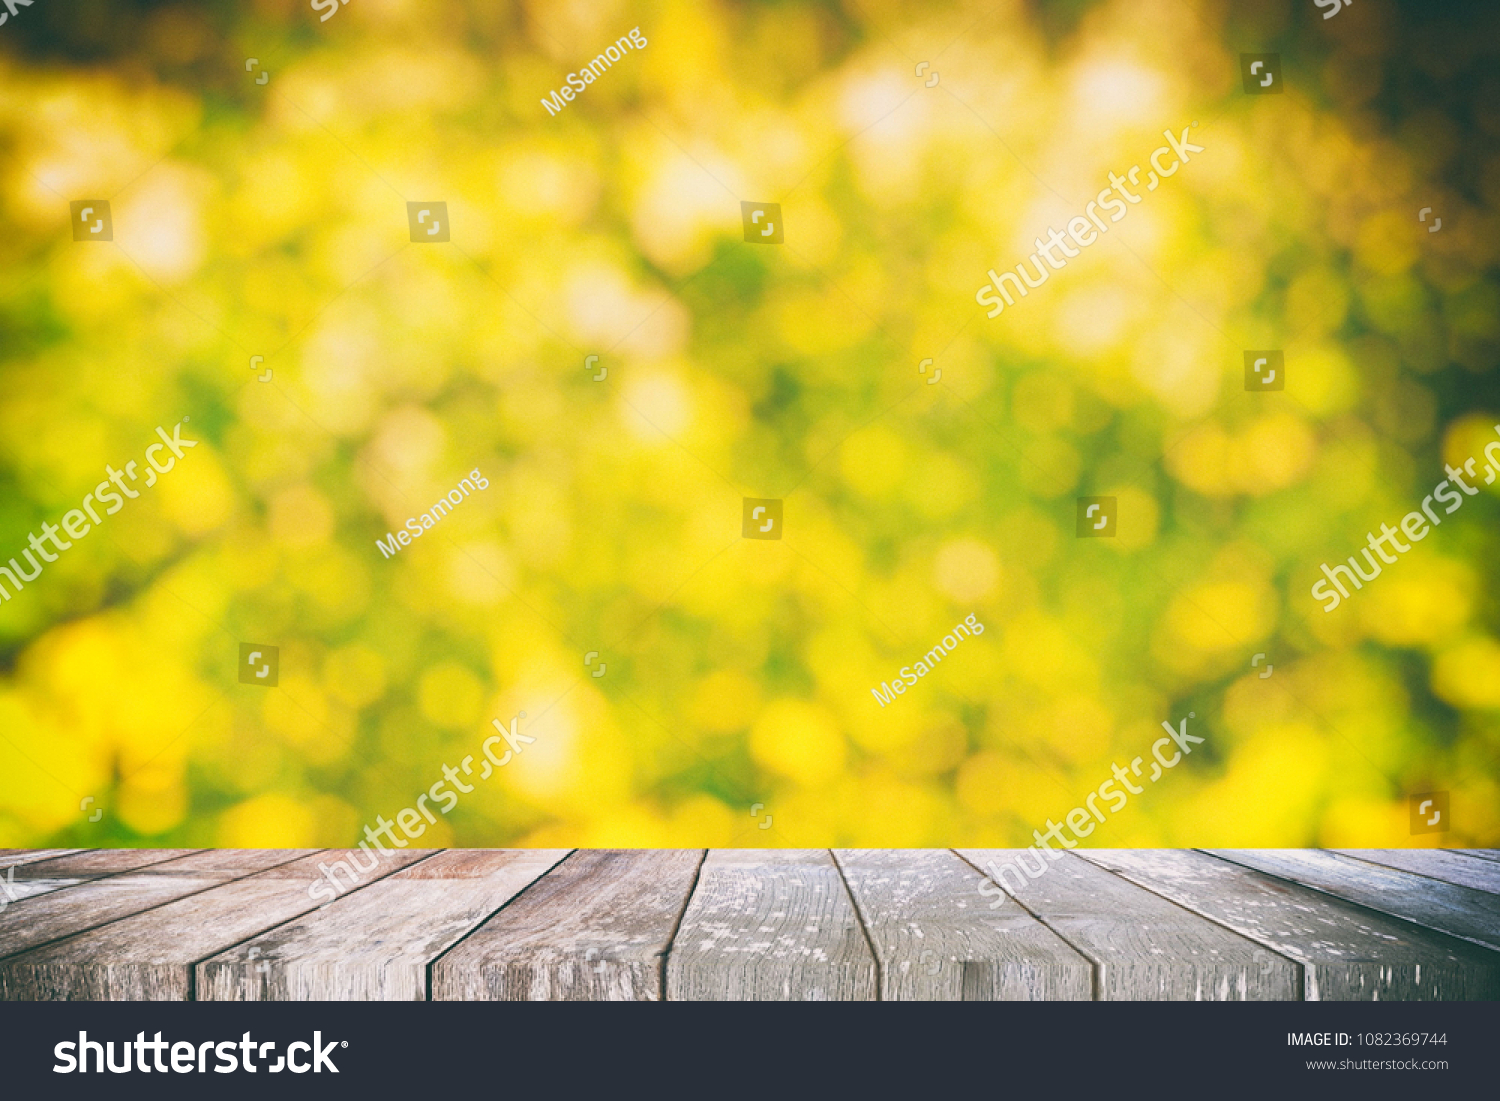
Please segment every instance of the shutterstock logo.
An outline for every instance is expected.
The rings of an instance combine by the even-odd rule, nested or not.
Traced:
[[[438,243],[450,241],[446,202],[407,202],[407,208],[411,243]]]
[[[239,1041],[174,1042],[163,1040],[161,1031],[154,1032],[154,1040],[146,1041],[144,1031],[138,1033],[134,1041],[120,1041],[121,1062],[115,1063],[115,1041],[90,1041],[87,1031],[79,1031],[77,1041],[62,1041],[54,1046],[54,1074],[89,1073],[91,1061],[96,1072],[122,1074],[137,1070],[141,1073],[208,1073],[211,1054],[216,1060],[212,1068],[214,1073],[229,1074],[241,1069],[252,1074],[262,1069],[274,1074],[288,1069],[293,1073],[340,1073],[330,1054],[337,1048],[348,1048],[348,1040],[322,1043],[320,1031],[314,1031],[312,1042],[296,1041],[287,1046],[285,1055],[277,1056],[274,1063],[268,1061],[278,1045],[275,1041],[257,1042],[247,1030]]]
[[[103,199],[87,199],[70,202],[73,241],[112,241],[112,217],[108,201]]]

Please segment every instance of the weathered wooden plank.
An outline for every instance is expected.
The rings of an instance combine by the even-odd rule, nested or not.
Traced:
[[[1500,949],[1500,908],[1491,894],[1317,850],[1208,850],[1218,857],[1420,924],[1492,948]]]
[[[662,997],[662,961],[691,892],[703,855],[702,850],[589,850],[569,856],[440,959],[431,969],[432,1000],[656,1000]]]
[[[53,850],[57,855],[48,856],[38,861],[14,866],[14,871],[5,868],[6,892],[12,901],[35,897],[115,874],[135,871],[190,855],[199,850]]]
[[[208,851],[175,858],[114,875],[105,875],[68,885],[68,889],[21,900],[0,913],[0,958],[8,957],[214,887],[227,881],[296,859],[301,852],[279,850]]]
[[[1403,850],[1340,849],[1331,851],[1360,860],[1425,876],[1453,884],[1500,895],[1500,864],[1473,860],[1441,849]]]
[[[35,850],[15,849],[0,849],[0,870],[13,866],[18,867],[27,864],[85,850],[67,849],[39,849]]]
[[[836,865],[827,850],[714,850],[709,853],[667,961],[667,997],[672,1000],[874,1000],[878,987],[876,962]]]
[[[1079,855],[1185,907],[1303,964],[1305,1000],[1474,1000],[1500,997],[1500,954],[1228,862],[1200,852],[1175,850],[1090,850]]]
[[[960,850],[960,854],[1004,887],[1006,891],[1096,965],[1096,996],[1101,1000],[1294,1000],[1300,997],[1300,966],[1071,854],[1061,856],[1034,879],[1005,864],[1030,858],[1015,850]]]
[[[49,857],[43,860],[17,867],[17,878],[34,877],[41,879],[63,877],[83,879],[141,870],[148,867],[179,860],[203,851],[188,849],[118,849],[114,850],[78,850]]]
[[[8,1000],[186,1000],[191,997],[194,964],[201,959],[317,907],[320,901],[308,889],[321,878],[319,864],[344,853],[314,853],[220,883],[212,888],[0,961],[0,996]],[[376,879],[430,854],[430,850],[411,851],[402,850],[369,874]],[[296,852],[278,855],[296,858]]]
[[[569,850],[457,850],[442,852],[198,964],[196,1000],[425,1000],[428,996],[428,965],[568,855]]]
[[[984,877],[948,850],[835,850],[833,856],[841,869],[879,963],[881,1000],[1089,1000],[1092,996],[1093,965],[1009,898],[996,908],[977,890]]]
[[[1491,861],[1500,862],[1500,850],[1488,849],[1464,849],[1462,850],[1447,850],[1457,854]]]

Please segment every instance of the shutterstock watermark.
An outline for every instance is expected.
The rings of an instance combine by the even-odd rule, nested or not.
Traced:
[[[46,563],[54,562],[103,520],[94,506],[106,506],[104,516],[113,515],[123,509],[126,500],[141,497],[139,490],[130,487],[137,482],[137,462],[131,460],[122,471],[106,464],[107,478],[81,500],[81,508],[69,510],[62,516],[60,527],[43,521],[41,537],[28,532],[29,548],[20,552],[32,569],[28,572],[16,557],[9,558],[9,566],[0,565],[0,579],[8,580],[17,592],[40,576]],[[177,459],[185,457],[185,449],[197,446],[199,441],[183,439],[180,434],[183,422],[178,422],[169,436],[160,425],[155,429],[161,441],[148,446],[145,451],[147,466],[144,488],[154,487],[160,475],[171,471]],[[0,603],[10,601],[11,594],[0,580]],[[172,452],[163,465],[158,461],[157,454],[167,450]],[[49,539],[56,554],[49,551],[45,544]],[[60,538],[59,531],[67,534],[67,539]]]
[[[311,0],[311,9],[322,13],[319,17],[320,21],[325,22],[340,10],[340,4],[347,4],[350,0]]]
[[[1006,287],[1007,279],[1022,298],[1048,280],[1051,270],[1062,270],[1069,258],[1078,256],[1082,248],[1089,246],[1109,228],[1096,210],[1115,211],[1107,221],[1113,224],[1123,219],[1129,209],[1122,198],[1132,205],[1140,203],[1144,197],[1126,188],[1126,182],[1140,191],[1140,166],[1134,165],[1123,177],[1108,173],[1110,185],[1086,206],[1083,214],[1072,218],[1066,223],[1067,235],[1079,248],[1070,248],[1063,235],[1049,226],[1046,244],[1039,236],[1034,242],[1036,251],[1029,259],[1035,268],[1037,277],[1033,283],[1023,260],[1014,273],[1007,271],[997,275],[994,269],[987,271],[991,281],[979,289],[975,299],[981,306],[991,306],[986,316],[994,318],[1016,302]],[[1148,160],[1153,170],[1149,171],[1145,191],[1156,191],[1163,179],[1174,175],[1182,165],[1189,162],[1189,153],[1202,153],[1205,148],[1188,142],[1188,133],[1196,121],[1176,136],[1170,129],[1163,132],[1168,144],[1153,151]],[[1177,158],[1166,163],[1159,159],[1163,153]],[[1062,259],[1053,255],[1053,249],[1061,249]]]
[[[440,813],[446,815],[457,806],[459,793],[470,793],[476,788],[459,778],[460,774],[472,776],[473,755],[465,755],[457,769],[444,763],[442,770],[444,778],[434,783],[426,793],[418,797],[415,808],[404,808],[396,814],[394,823],[377,814],[377,826],[364,826],[365,839],[357,844],[370,860],[365,866],[351,853],[348,860],[335,860],[332,864],[318,863],[323,878],[312,882],[307,893],[311,899],[325,899],[324,906],[335,900],[341,892],[357,887],[364,876],[373,871],[381,859],[390,860],[395,850],[407,847],[409,841],[397,836],[393,827],[399,827],[409,840],[417,840],[437,819],[427,804],[429,799],[438,804]],[[519,721],[526,716],[523,710],[505,728],[497,718],[491,723],[500,733],[488,738],[482,745],[483,760],[479,779],[485,780],[523,751],[524,745],[534,743],[536,739],[518,732]],[[491,749],[503,740],[510,747],[500,756],[496,756]],[[382,835],[393,845],[392,849],[386,848],[381,842]],[[338,873],[340,869],[349,880],[346,888]],[[452,784],[455,790],[447,790],[446,784]]]
[[[998,884],[1007,884],[1006,873],[1016,875],[1016,887],[1024,887],[1028,879],[1039,879],[1062,854],[1048,845],[1048,839],[1057,840],[1066,849],[1077,848],[1077,843],[1062,835],[1064,824],[1054,823],[1049,817],[1047,833],[1034,829],[1035,843],[1027,848],[1023,857],[1001,864],[991,861],[986,869],[991,879],[980,880],[978,889],[982,896],[996,898],[989,906],[993,909],[1003,904],[1007,896]],[[1141,778],[1142,757],[1135,757],[1128,770],[1112,762],[1112,778],[1106,780],[1084,800],[1084,806],[1076,807],[1065,816],[1066,828],[1080,839],[1088,837],[1106,819],[1095,800],[1107,800],[1110,814],[1117,813],[1128,804],[1128,794],[1139,795],[1146,789],[1132,784],[1129,777]],[[1151,747],[1153,759],[1149,781],[1154,783],[1192,751],[1191,746],[1207,740],[1187,733],[1187,719],[1183,718],[1176,729],[1167,720],[1161,723],[1169,736],[1158,739]],[[1171,749],[1170,760],[1161,751],[1175,744],[1181,751]],[[1036,864],[1034,871],[1024,855],[1033,854]],[[1190,711],[1188,719],[1196,716]],[[1117,782],[1125,790],[1115,787]]]
[[[1320,565],[1325,577],[1312,585],[1311,595],[1324,603],[1324,613],[1331,612],[1352,595],[1339,579],[1341,573],[1356,591],[1380,575],[1383,569],[1374,555],[1386,564],[1395,564],[1399,559],[1386,551],[1387,546],[1404,555],[1413,547],[1400,541],[1397,531],[1382,523],[1380,537],[1367,533],[1368,548],[1360,549],[1371,572],[1366,574],[1353,555],[1348,559],[1349,565]],[[1399,521],[1400,530],[1413,544],[1425,538],[1430,532],[1428,520],[1434,527],[1443,522],[1431,506],[1434,501],[1445,504],[1444,516],[1457,512],[1467,498],[1478,494],[1479,489],[1464,482],[1464,474],[1478,481],[1474,467],[1478,460],[1470,456],[1460,469],[1444,464],[1449,477],[1436,485],[1433,492],[1422,499],[1421,512],[1411,511]],[[1487,444],[1483,451],[1487,473],[1484,485],[1492,484],[1500,470],[1500,438]],[[1454,491],[1454,486],[1463,491],[1462,495]],[[1500,423],[1494,429],[1500,435]]]
[[[18,15],[20,7],[28,7],[32,5],[33,0],[4,0],[5,11],[0,13],[0,25],[4,25],[12,15]]]

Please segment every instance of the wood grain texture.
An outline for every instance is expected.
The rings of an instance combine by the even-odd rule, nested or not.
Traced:
[[[1260,943],[1264,948],[1302,963],[1305,1000],[1474,1000],[1500,997],[1500,955],[1482,948],[1198,852],[1175,850],[1089,850],[1078,855]]]
[[[425,1000],[428,996],[428,966],[566,856],[569,850],[455,850],[442,852],[366,886],[293,921],[271,930],[197,965],[196,1000]]]
[[[297,858],[299,852],[276,850],[209,851],[174,857],[117,874],[74,880],[63,889],[24,899],[0,912],[0,959],[214,887],[225,882]],[[94,868],[148,854],[130,849],[92,855]],[[60,861],[73,861],[75,857],[63,857]],[[40,864],[27,867],[42,869]]]
[[[882,1000],[1089,1000],[1092,996],[1093,965],[1009,898],[996,908],[977,890],[984,877],[948,850],[835,850],[833,855],[843,874],[878,961]]]
[[[573,853],[446,954],[431,968],[431,998],[437,1000],[656,1000],[662,998],[662,961],[690,895],[703,855],[702,850],[590,850]]]
[[[1488,849],[1465,849],[1463,850],[1449,850],[1458,855],[1493,861],[1500,862],[1500,850]]]
[[[12,851],[9,883],[20,897],[0,910],[0,998],[210,999],[851,999],[1274,998],[1416,1000],[1500,999],[1500,860],[1469,850],[1085,851],[1064,855],[1037,879],[996,869],[1021,854],[1007,851],[585,851],[405,851],[362,876],[359,885],[322,908],[312,888],[354,854],[344,852],[140,850]]]
[[[1391,915],[1495,949],[1500,949],[1500,906],[1491,894],[1319,850],[1210,850],[1211,854]]]
[[[18,866],[84,850],[64,849],[46,849],[34,850],[12,849],[0,849],[0,871],[11,866]]]
[[[1332,851],[1352,858],[1433,878],[1452,884],[1500,895],[1500,864],[1484,861],[1476,861],[1441,849],[1407,850],[1340,849]]]
[[[58,874],[81,878],[88,878],[133,871],[168,863],[204,852],[192,849],[117,849],[113,850],[76,850],[52,856],[17,869],[17,876],[30,875],[47,876]]]
[[[697,886],[667,960],[667,997],[672,1000],[874,1000],[879,992],[875,960],[837,866],[827,850],[712,850],[704,863]]]
[[[960,854],[1002,885],[1029,910],[1096,965],[1096,996],[1101,1000],[1283,1000],[1300,998],[1300,966],[1105,870],[1070,854],[1061,856],[1037,878],[993,870],[1023,857],[1020,850],[960,850]],[[1018,875],[1025,885],[1016,887]]]
[[[42,859],[12,866],[15,871],[4,870],[6,894],[15,902],[75,886],[82,883],[171,861],[192,854],[199,850],[39,850]]]
[[[128,916],[0,962],[0,997],[10,1000],[187,1000],[191,995],[195,962],[317,907],[319,901],[310,895],[309,887],[320,879],[319,865],[340,852],[300,855],[295,851],[281,851],[276,864],[239,878],[218,882],[212,889],[177,899],[146,912]],[[387,874],[431,852],[404,850],[371,874]]]

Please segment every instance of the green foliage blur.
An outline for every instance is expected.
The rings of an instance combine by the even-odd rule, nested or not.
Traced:
[[[481,3],[351,0],[322,21],[308,3],[37,3],[0,25],[0,561],[65,514],[177,423],[199,445],[0,605],[0,845],[347,846],[473,758],[469,786],[419,843],[488,846],[1023,845],[1189,713],[1204,746],[1091,837],[1100,846],[1500,845],[1500,623],[1496,481],[1332,613],[1309,594],[1312,585],[1499,434],[1500,30],[1494,5],[1350,4],[1328,21],[1312,3]],[[990,269],[1011,269],[1109,183],[1189,124],[1201,152],[1032,294],[991,320],[974,300]],[[986,626],[888,706],[871,694],[973,613]],[[478,470],[490,482],[389,558],[375,545]],[[553,117],[539,102],[633,26],[644,38]],[[1280,52],[1285,93],[1245,95],[1238,54]],[[1245,392],[1246,349],[1284,349],[1286,390]],[[785,245],[746,243],[740,201],[780,203]],[[1116,538],[1076,538],[1076,497],[1116,497]],[[785,500],[782,539],[742,538],[745,497]],[[69,202],[107,199],[114,240],[74,242]],[[1412,835],[1409,795],[1451,792],[1451,830]],[[446,202],[451,241],[412,243],[406,203]],[[523,711],[521,752],[481,780],[482,744]],[[279,647],[278,685],[241,684],[239,646]]]

